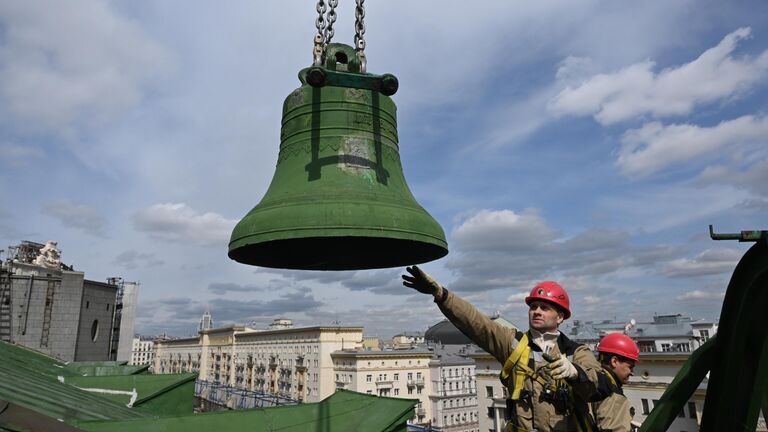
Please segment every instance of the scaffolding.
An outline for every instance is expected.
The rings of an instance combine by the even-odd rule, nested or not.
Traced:
[[[255,391],[245,389],[198,379],[195,384],[195,396],[201,399],[217,406],[221,408],[236,409],[263,408],[290,405],[298,405],[300,401],[283,396]]]

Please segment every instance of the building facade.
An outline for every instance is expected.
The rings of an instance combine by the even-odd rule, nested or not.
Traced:
[[[152,365],[154,362],[154,340],[150,338],[138,337],[134,337],[132,343],[131,357],[128,364],[135,365],[142,365],[147,364]]]
[[[445,432],[474,432],[479,431],[479,417],[476,381],[476,368],[474,359],[466,356],[470,350],[477,348],[471,345],[462,347],[437,345],[434,348],[434,356],[430,364],[430,401],[432,416],[431,426]]]
[[[75,271],[65,265],[44,266],[34,262],[34,247],[27,247],[33,251],[22,260],[10,259],[0,265],[0,340],[20,344],[65,361],[104,361],[116,359],[118,348],[114,337],[125,325],[128,331],[133,332],[132,313],[120,315],[121,302],[117,295],[118,288],[115,284],[86,280],[83,272]],[[39,244],[24,242],[26,246]]]
[[[261,330],[238,326],[204,330],[197,338],[162,340],[155,341],[156,355],[154,365],[155,373],[198,372],[201,380],[216,384],[276,395],[289,399],[306,402],[317,402],[332,394],[335,390],[333,362],[330,355],[335,351],[361,348],[363,339],[361,327],[333,327],[329,326],[297,327],[282,322],[268,330]]]
[[[334,387],[378,396],[420,399],[410,423],[425,424],[430,423],[432,416],[430,393],[431,372],[430,365],[433,355],[432,351],[422,348],[413,349],[372,351],[359,349],[355,350],[339,350],[331,354],[334,367]]]
[[[632,320],[627,323],[606,320],[598,322],[576,320],[568,333],[569,338],[577,342],[587,344],[595,350],[600,339],[609,333],[622,332],[634,339],[640,349],[640,360],[636,366],[634,374],[624,386],[624,392],[630,402],[634,421],[643,422],[674,378],[691,353],[702,345],[717,332],[718,325],[716,321],[706,320],[697,320],[678,314],[655,315],[651,321],[638,323]],[[700,385],[668,430],[672,432],[698,430],[706,391],[706,379]]]
[[[499,378],[501,370],[501,365],[495,358],[485,351],[479,349],[468,356],[475,361],[475,366],[477,397],[478,423],[480,431],[499,432],[505,432],[504,428],[506,423],[506,407],[507,389],[502,384]]]
[[[396,349],[400,348],[404,348],[414,346],[425,343],[425,338],[423,333],[417,332],[404,332],[393,336],[392,341],[392,347]]]

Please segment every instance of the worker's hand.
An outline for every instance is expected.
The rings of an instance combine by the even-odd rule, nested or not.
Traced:
[[[561,356],[552,362],[547,366],[553,379],[557,380],[562,379],[572,379],[577,377],[578,373],[575,367],[567,357],[565,354],[561,354]]]
[[[433,295],[436,299],[441,297],[443,293],[443,289],[441,285],[430,276],[415,265],[414,266],[406,267],[407,272],[411,274],[411,276],[406,275],[402,275],[403,280],[403,285],[407,287],[413,288],[422,293]]]

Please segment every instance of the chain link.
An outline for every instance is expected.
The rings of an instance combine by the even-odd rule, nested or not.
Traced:
[[[337,16],[335,10],[335,9],[338,4],[338,0],[329,0],[329,9],[326,18],[327,23],[324,34],[324,44],[327,46],[331,41],[334,35],[333,23],[334,24]]]
[[[316,11],[318,12],[318,16],[315,22],[317,32],[314,38],[313,57],[313,64],[317,66],[321,65],[324,51],[326,22],[324,16],[327,9],[324,0],[318,0],[316,7]]]
[[[367,62],[364,51],[365,49],[365,42],[364,38],[365,28],[364,21],[365,13],[363,4],[365,0],[356,0],[355,16],[356,20],[355,25],[355,33],[354,42],[361,64],[360,72],[365,74]]]

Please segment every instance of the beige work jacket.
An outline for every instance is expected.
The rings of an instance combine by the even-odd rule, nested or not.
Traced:
[[[630,432],[631,415],[630,414],[630,404],[627,398],[623,394],[613,393],[602,401],[595,403],[594,415],[599,431],[612,432]]]
[[[603,369],[598,377],[598,389],[597,394],[593,395],[591,408],[599,431],[614,432],[630,432],[632,419],[630,411],[630,404],[627,398],[624,396],[621,383],[618,378],[609,369]],[[613,379],[607,378],[610,373]]]
[[[441,310],[448,319],[479,346],[492,355],[503,365],[524,332],[517,329],[512,329],[497,324],[469,303],[453,293],[449,292],[442,303],[438,303]],[[524,385],[526,397],[522,397],[514,403],[514,412],[508,414],[517,427],[530,431],[535,429],[539,432],[577,431],[575,416],[558,411],[552,403],[541,399],[545,388],[536,380],[526,379]],[[558,355],[563,352],[570,357],[578,372],[577,378],[569,382],[574,396],[574,407],[583,416],[589,417],[589,410],[587,402],[596,390],[598,375],[601,366],[587,346],[574,343],[561,333],[553,355]],[[509,395],[513,394],[514,372],[506,384]],[[536,371],[548,364],[542,359],[534,362]],[[532,352],[542,350],[529,340]]]

